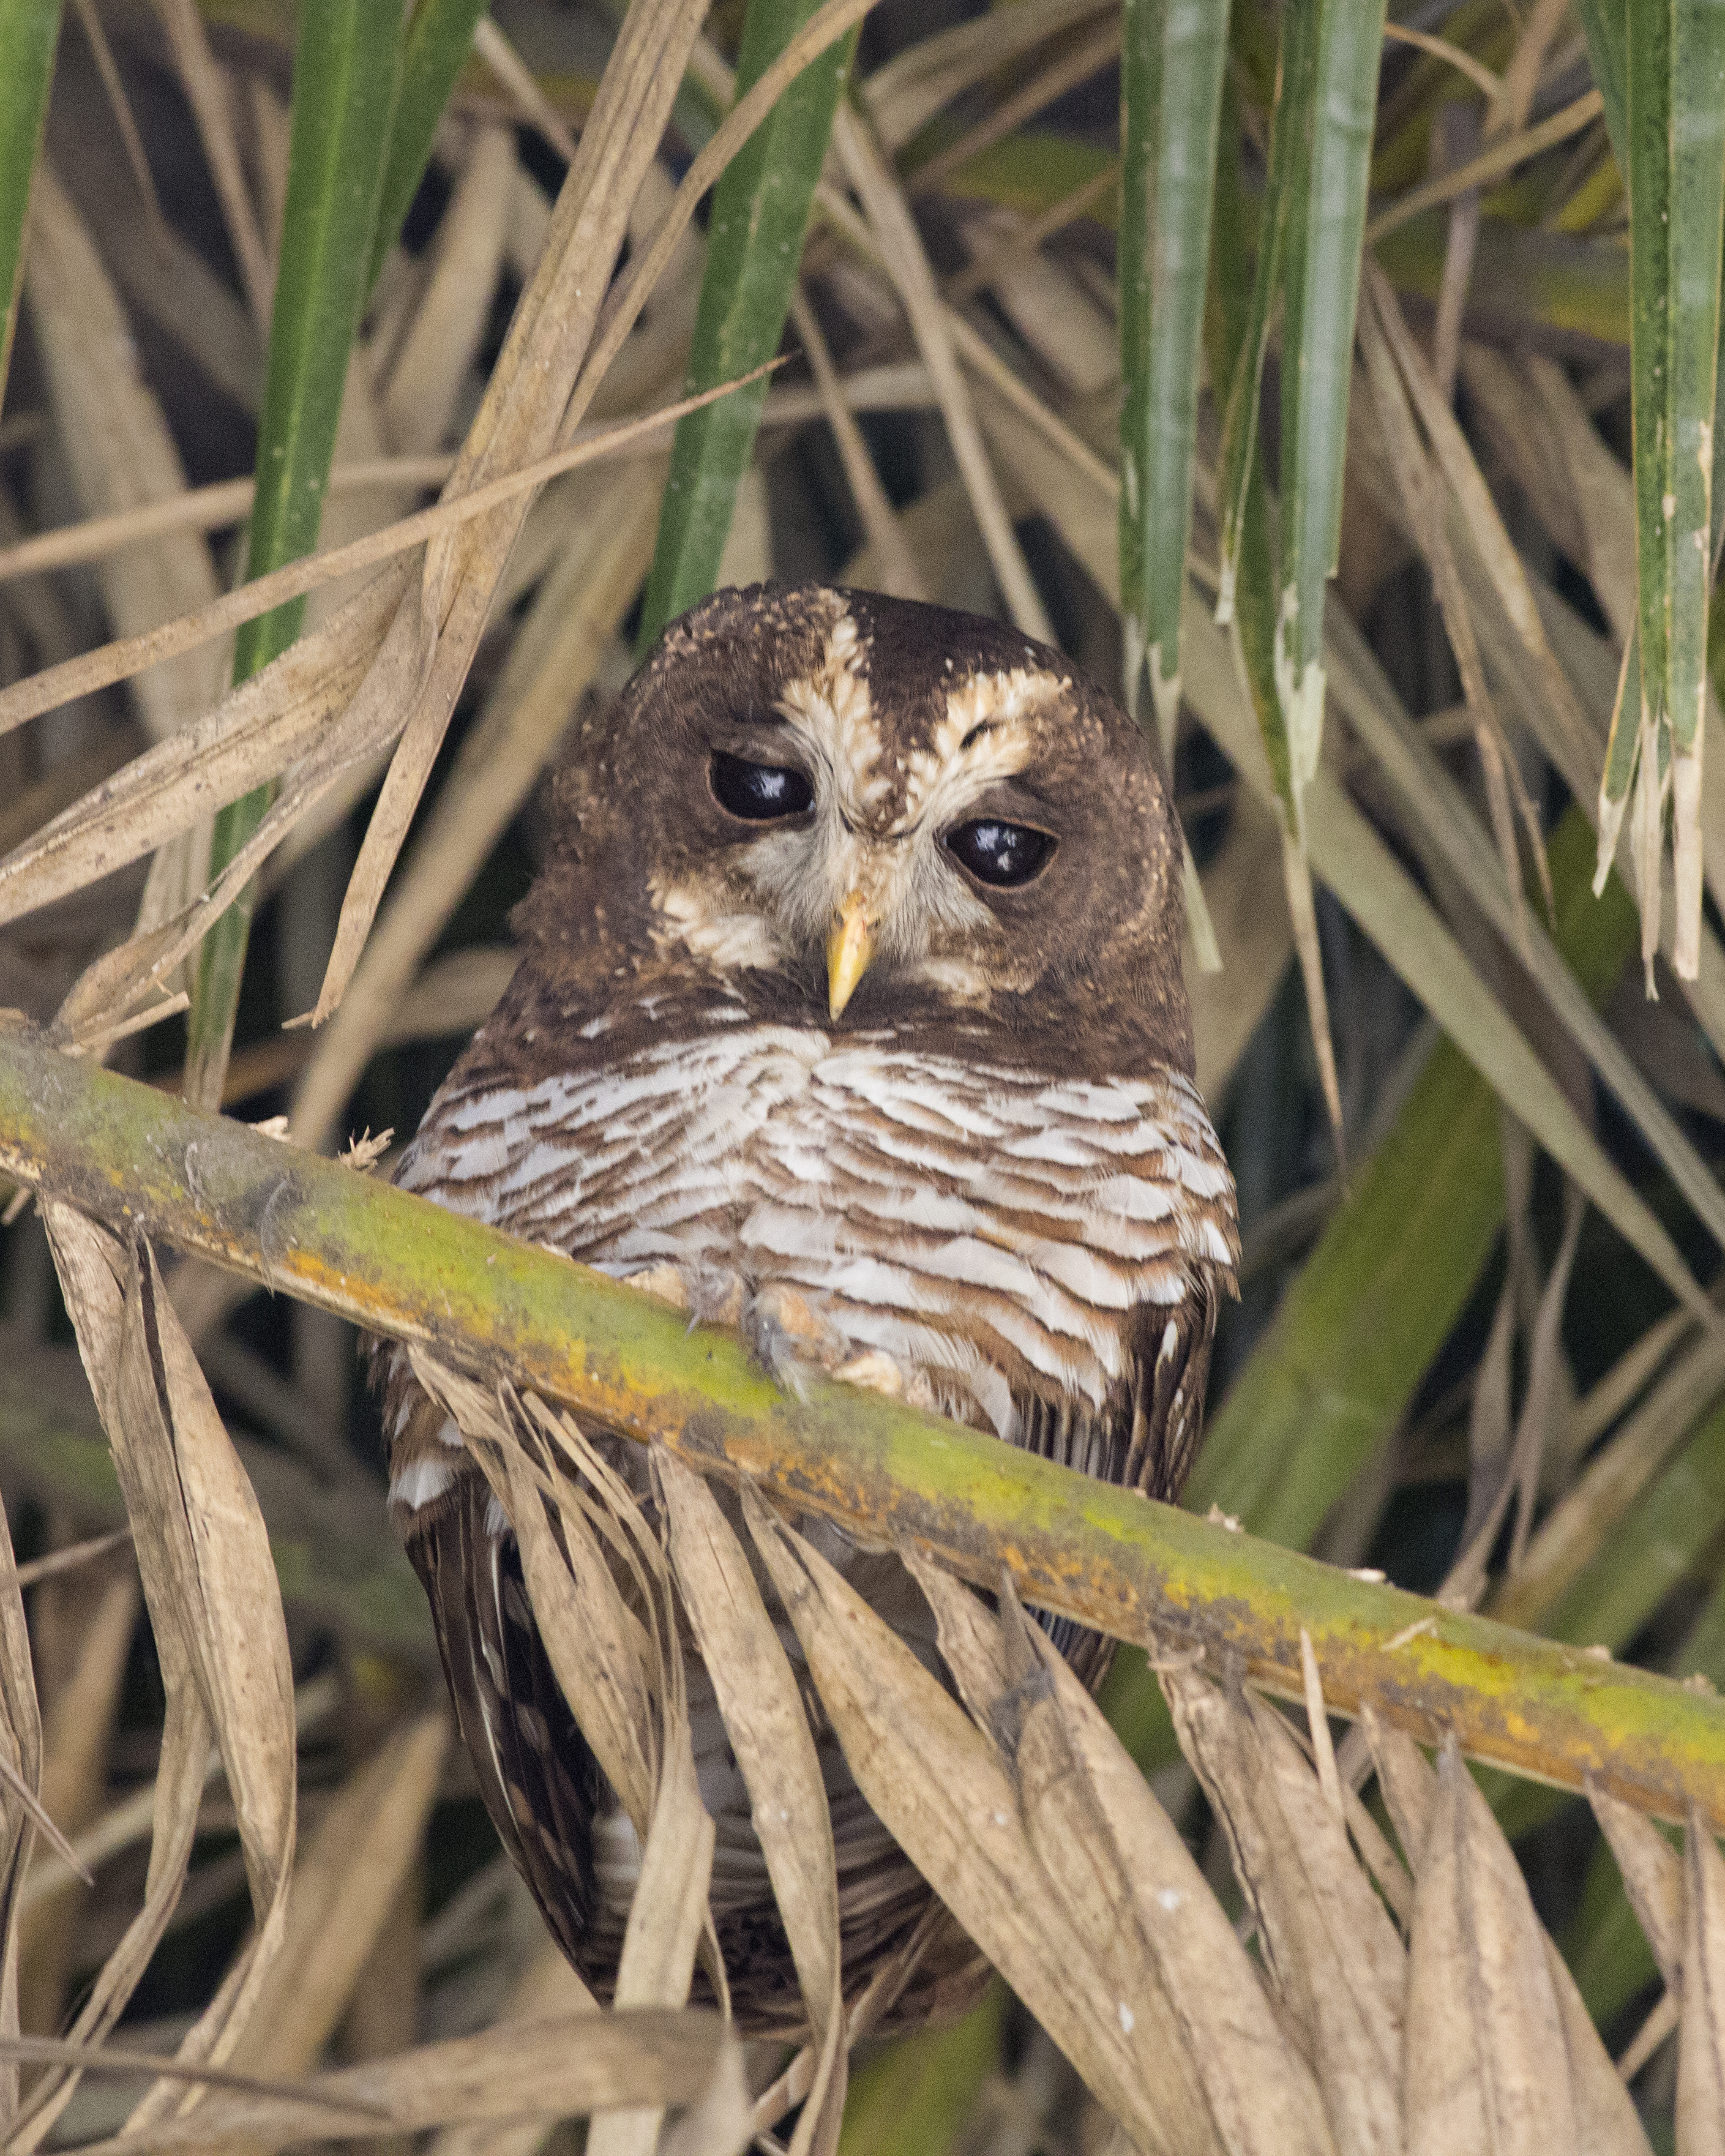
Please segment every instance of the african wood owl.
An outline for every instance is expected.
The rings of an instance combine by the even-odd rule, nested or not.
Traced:
[[[1178,1491],[1195,1448],[1219,1299],[1233,1291],[1238,1245],[1233,1183],[1197,1090],[1180,957],[1180,842],[1167,792],[1137,727],[1058,654],[995,622],[870,594],[816,587],[724,591],[671,626],[614,708],[586,725],[557,785],[561,845],[516,918],[525,952],[511,988],[439,1091],[398,1171],[403,1186],[658,1292],[701,1320],[741,1326],[770,1370],[814,1367],[927,1407],[1092,1476],[1163,1496]],[[552,1676],[508,1523],[454,1429],[388,1350],[380,1353],[393,1512],[430,1597],[451,1691],[490,1812],[566,1953],[607,1996],[639,1851]],[[703,1796],[718,1828],[711,1905],[740,2025],[788,2030],[801,2019],[794,1974],[711,1687],[691,1652],[690,1691]],[[847,1996],[929,1916],[930,1892],[868,1810],[811,1704],[834,1815]],[[932,1662],[932,1620],[896,1558],[851,1552],[852,1578]],[[1053,1619],[1049,1630],[1087,1681],[1101,1681],[1108,1643]],[[957,1963],[949,1950],[905,1989],[900,2018],[924,2011]]]

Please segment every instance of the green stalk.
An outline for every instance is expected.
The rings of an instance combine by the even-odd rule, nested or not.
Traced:
[[[691,356],[689,386],[693,392],[714,388],[762,365],[776,352],[799,269],[809,209],[855,42],[854,31],[805,68],[727,167],[714,190],[706,261]],[[750,461],[768,385],[765,377],[685,419],[678,426],[638,641],[644,651],[665,624],[713,589],[731,524],[737,486]],[[817,0],[748,0],[737,75],[737,95],[746,93],[814,13]]]
[[[1291,831],[1298,828],[1287,731],[1276,684],[1275,656],[1277,605],[1267,489],[1257,434],[1263,371],[1279,290],[1293,164],[1292,106],[1311,71],[1311,11],[1291,7],[1282,11],[1271,117],[1267,183],[1255,219],[1244,188],[1240,150],[1243,132],[1234,77],[1225,80],[1207,338],[1212,382],[1227,385],[1219,472],[1221,520],[1217,622],[1238,629],[1240,656],[1271,768]],[[1236,37],[1244,33],[1244,16],[1235,23]]]
[[[1286,83],[1294,171],[1287,209],[1281,403],[1281,549],[1276,671],[1296,796],[1317,770],[1322,731],[1325,679],[1322,650],[1325,586],[1337,567],[1354,332],[1384,0],[1321,0],[1308,84]]]
[[[1271,298],[1281,249],[1286,189],[1273,192],[1278,156],[1286,164],[1290,133],[1278,94],[1272,110],[1271,201],[1258,220],[1259,249],[1250,275],[1250,302],[1243,302],[1252,257],[1250,212],[1240,176],[1239,105],[1230,82],[1223,100],[1227,125],[1218,165],[1215,230],[1207,325],[1212,381],[1229,384],[1224,424],[1221,564],[1216,619],[1233,630],[1235,657],[1245,682],[1283,813],[1283,868],[1314,1051],[1338,1161],[1344,1158],[1343,1117],[1309,864],[1304,851],[1300,798],[1294,785],[1289,737],[1276,680],[1276,607],[1271,506],[1256,427]],[[1282,21],[1283,38],[1298,46],[1302,11],[1288,9]],[[1289,64],[1297,76],[1303,64],[1296,49]]]
[[[486,11],[487,0],[417,0],[403,38],[399,82],[377,210],[366,286],[368,294],[387,254],[397,240],[428,162],[437,124],[470,48],[476,23]]]
[[[1277,613],[1258,435],[1263,370],[1281,285],[1290,204],[1296,177],[1296,146],[1302,139],[1304,105],[1310,100],[1315,20],[1311,9],[1295,7],[1282,9],[1271,116],[1267,180],[1257,218],[1255,251],[1237,151],[1228,158],[1219,178],[1214,285],[1230,299],[1245,286],[1250,263],[1250,301],[1243,321],[1236,322],[1232,305],[1221,306],[1214,317],[1210,349],[1213,380],[1227,384],[1219,471],[1221,524],[1217,620],[1224,627],[1238,617],[1254,703],[1271,768],[1292,823],[1296,814],[1286,727],[1274,685],[1274,628]],[[1230,121],[1224,139],[1230,146],[1241,139],[1231,82],[1227,93]]]
[[[1714,444],[1725,223],[1725,8],[1717,0],[1640,0],[1626,10],[1626,131],[1630,221],[1631,367],[1638,583],[1639,711],[1627,692],[1620,700],[1600,799],[1599,863],[1609,862],[1633,787],[1637,801],[1635,855],[1643,892],[1645,957],[1657,943],[1662,810],[1667,785],[1674,794],[1673,840],[1676,871],[1675,970],[1692,978],[1697,963],[1701,901],[1700,742],[1707,676],[1707,607],[1712,577]],[[1602,33],[1595,49],[1604,54],[1615,42]]]
[[[0,396],[3,396],[22,284],[26,228],[32,177],[43,135],[60,20],[59,0],[0,0]]]
[[[316,544],[338,424],[347,359],[366,296],[398,73],[401,40],[399,0],[303,0],[295,67],[290,170],[248,548],[248,573],[254,578],[311,551]],[[248,941],[254,896],[249,887],[213,927],[200,951],[188,1024],[187,1096],[208,1106],[220,1103]],[[299,634],[305,602],[294,601],[244,626],[236,636],[234,681],[244,682],[286,649]],[[274,792],[267,785],[223,808],[215,821],[209,873],[219,874],[258,827]]]
[[[1117,261],[1122,378],[1120,564],[1127,707],[1141,718],[1141,672],[1147,663],[1165,762],[1171,762],[1179,701],[1179,626],[1190,526],[1199,357],[1228,18],[1226,0],[1125,0],[1122,65],[1122,200]]]
[[[1575,10],[1586,38],[1594,83],[1601,95],[1607,133],[1620,168],[1626,173],[1629,168],[1627,100],[1627,20],[1630,0],[1575,0]]]
[[[1451,1734],[1471,1755],[1571,1789],[1589,1777],[1659,1817],[1682,1817],[1692,1803],[1725,1828],[1725,1704],[1666,1680],[1429,1603],[1088,1478],[883,1398],[825,1381],[791,1399],[763,1373],[739,1336],[687,1323],[651,1298],[531,1245],[55,1050],[28,1027],[0,1030],[0,1170],[107,1222],[123,1236],[151,1236],[432,1353],[490,1383],[506,1378],[634,1442],[661,1443],[701,1473],[752,1479],[770,1502],[820,1515],[876,1544],[908,1540],[963,1577],[993,1587],[1006,1567],[1026,1601],[1137,1642],[1181,1642],[1284,1697],[1304,1698],[1303,1634],[1336,1712],[1373,1709],[1426,1743]]]

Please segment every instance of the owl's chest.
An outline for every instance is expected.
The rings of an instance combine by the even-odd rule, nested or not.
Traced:
[[[1121,1373],[1122,1321],[1135,1304],[1178,1302],[1201,1250],[1203,1210],[1226,1179],[1200,1107],[1181,1081],[1086,1085],[970,1064],[865,1038],[841,1045],[814,1030],[750,1025],[555,1075],[524,1087],[451,1083],[404,1162],[400,1180],[415,1189],[614,1274],[682,1292],[694,1314],[752,1324],[770,1349],[775,1324],[788,1328],[796,1350],[835,1367],[861,1356],[927,1378],[935,1402],[1008,1432],[1014,1391],[1055,1389],[1099,1408]]]
[[[833,1115],[814,1077],[824,1040],[788,1029],[754,1029],[693,1041],[675,1041],[614,1063],[598,1058],[523,1087],[451,1081],[403,1163],[403,1184],[623,1276],[657,1262],[737,1254],[750,1212],[778,1193],[797,1188],[814,1210],[837,1194],[827,1150]]]

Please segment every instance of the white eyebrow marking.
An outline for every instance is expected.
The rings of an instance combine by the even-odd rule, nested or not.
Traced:
[[[910,830],[931,816],[942,816],[996,779],[1015,775],[1028,765],[1034,746],[1029,721],[1070,686],[1070,679],[1037,669],[1018,668],[1007,672],[972,674],[949,691],[946,712],[934,727],[927,748],[913,751],[907,760],[905,808],[893,827],[896,834]]]
[[[831,775],[839,807],[851,821],[880,797],[891,783],[882,768],[881,737],[874,716],[868,680],[861,665],[865,652],[855,619],[847,612],[840,614],[829,632],[819,665],[814,673],[788,683],[777,707],[793,731]]]

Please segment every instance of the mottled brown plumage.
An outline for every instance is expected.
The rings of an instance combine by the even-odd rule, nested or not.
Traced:
[[[793,1380],[799,1364],[905,1397],[1105,1479],[1170,1496],[1190,1465],[1219,1298],[1231,1291],[1237,1248],[1232,1184],[1196,1090],[1179,952],[1179,840],[1165,792],[1136,728],[1058,654],[995,623],[859,593],[762,588],[720,594],[670,629],[614,709],[587,724],[558,787],[563,844],[519,915],[525,957],[504,1002],[454,1066],[401,1168],[404,1184],[648,1287],[701,1319],[742,1325],[768,1365]],[[450,1424],[389,1353],[382,1358],[393,1507],[431,1599],[459,1721],[491,1813],[565,1952],[603,1993],[615,1960],[631,1866],[629,1832],[551,1677],[506,1524]],[[758,2028],[795,2023],[796,1985],[710,1690],[690,1672],[702,1789],[720,1830],[712,1904],[740,2020]],[[928,1894],[857,1796],[829,1735],[817,1729],[835,1815],[847,1994],[927,1913]],[[895,1558],[850,1553],[850,1575],[934,1664],[927,1608]],[[1051,1632],[1087,1681],[1101,1681],[1107,1644],[1065,1623]],[[946,1943],[901,2010],[919,2013],[965,1955]]]

